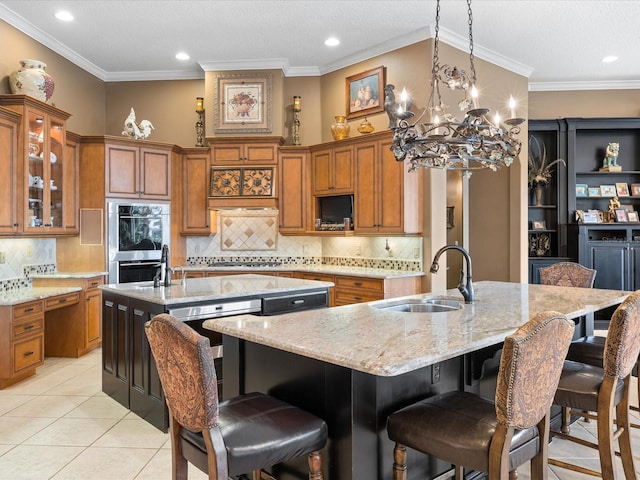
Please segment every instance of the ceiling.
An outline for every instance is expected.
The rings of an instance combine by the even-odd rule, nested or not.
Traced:
[[[0,18],[104,81],[204,78],[204,71],[225,70],[282,69],[287,76],[321,75],[433,36],[435,22],[436,0],[409,1],[357,0],[187,0],[175,1],[153,0],[122,1],[58,0],[0,0]],[[640,0],[475,0],[473,6],[474,55],[530,78],[530,90],[559,90],[640,88]],[[467,3],[462,0],[441,0],[440,37],[442,41],[468,51]],[[58,9],[66,9],[75,16],[74,22],[64,23],[53,17]],[[338,37],[342,44],[331,49],[323,41],[330,35]],[[177,61],[174,55],[179,51],[190,53],[190,61]],[[603,64],[600,59],[608,55],[618,55],[618,62]]]

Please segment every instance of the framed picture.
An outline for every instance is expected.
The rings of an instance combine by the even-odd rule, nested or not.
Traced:
[[[621,204],[619,208],[628,211],[626,212],[634,211],[635,209],[633,205],[629,204]]]
[[[628,185],[625,183],[616,183],[616,187],[617,195],[620,197],[629,196],[629,192]]]
[[[586,184],[576,184],[576,188],[575,193],[576,191],[576,197],[587,197],[588,187]]]
[[[634,196],[640,196],[640,184],[636,183],[632,184],[631,185],[631,195]]]
[[[598,214],[595,212],[591,212],[587,211],[582,213],[582,222],[585,223],[600,223]]]
[[[532,230],[545,230],[546,228],[546,222],[543,220],[539,221],[532,221]]]
[[[639,222],[639,219],[638,212],[632,211],[628,211],[627,213],[627,217],[629,222],[633,222],[635,223]]]
[[[588,196],[591,197],[601,197],[601,194],[600,187],[588,187]]]
[[[228,74],[224,73],[216,74],[214,81],[214,133],[268,133],[272,131],[271,125],[272,109],[272,73],[252,73]]]
[[[620,222],[624,223],[628,222],[628,218],[627,211],[623,209],[616,209],[615,212],[616,222]]]
[[[384,112],[384,97],[385,75],[386,71],[384,65],[346,78],[346,112],[347,119],[355,118],[370,115],[375,113]]]
[[[602,197],[612,197],[616,196],[616,186],[614,185],[601,185],[600,188]]]

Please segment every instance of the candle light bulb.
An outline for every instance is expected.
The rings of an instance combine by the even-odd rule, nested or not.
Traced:
[[[293,99],[293,109],[297,111],[300,111],[301,109],[301,97],[299,96],[294,96]]]
[[[201,112],[204,110],[203,103],[203,97],[197,97],[196,100],[196,112]]]
[[[510,95],[509,102],[509,106],[510,110],[511,118],[516,118],[516,102],[512,95],[511,97]]]
[[[478,98],[479,94],[477,89],[475,85],[474,84],[471,88],[470,92],[474,108],[478,108]]]

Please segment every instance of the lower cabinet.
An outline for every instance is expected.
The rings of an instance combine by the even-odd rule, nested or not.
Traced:
[[[4,388],[35,374],[37,367],[43,364],[44,358],[44,300],[38,300],[17,305],[0,307],[0,389]]]
[[[144,324],[154,316],[165,311],[161,305],[153,306],[147,302],[142,302],[122,296],[104,293],[103,298],[103,334],[102,389],[109,396],[156,427],[164,431],[168,430],[168,413],[157,369],[144,330]]]

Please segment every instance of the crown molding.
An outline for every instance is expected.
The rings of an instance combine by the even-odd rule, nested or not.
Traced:
[[[589,81],[557,82],[530,82],[528,88],[529,92],[556,91],[574,91],[597,90],[629,90],[640,89],[640,80],[617,81],[616,79],[611,81]]]
[[[197,70],[181,70],[159,71],[120,72],[108,72],[102,80],[106,82],[148,81],[179,80],[191,80],[204,79],[204,72],[199,69]]]

